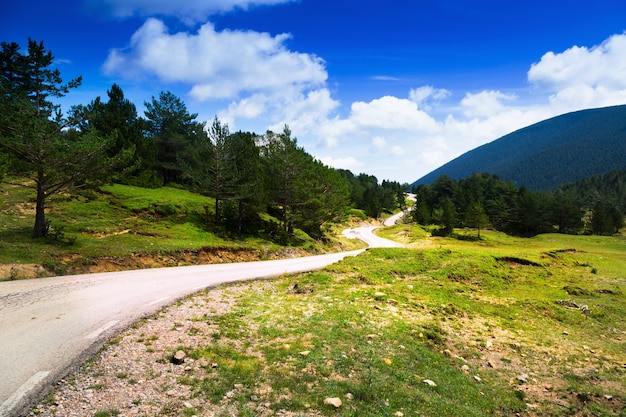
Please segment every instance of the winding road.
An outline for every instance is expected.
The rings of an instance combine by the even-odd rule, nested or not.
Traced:
[[[150,315],[178,299],[207,288],[231,282],[274,277],[287,273],[295,273],[320,269],[346,257],[359,255],[363,250],[281,260],[165,268],[67,276],[28,280],[0,282],[0,417],[18,417],[28,414],[29,408],[45,396],[53,384],[102,347],[107,340],[139,319]],[[365,226],[343,232],[348,237],[362,239],[371,247],[395,247],[403,245],[373,235],[374,226]]]

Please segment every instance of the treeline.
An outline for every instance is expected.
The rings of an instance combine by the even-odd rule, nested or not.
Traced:
[[[467,178],[456,181],[445,175],[440,176],[433,184],[414,187],[412,191],[416,196],[416,204],[412,211],[413,221],[423,225],[439,225],[435,233],[443,235],[452,233],[455,227],[465,227],[476,228],[480,238],[480,229],[488,227],[511,234],[523,236],[532,236],[542,233],[555,232],[571,234],[586,233],[604,235],[617,233],[624,224],[624,171],[563,187],[555,192],[533,192],[524,187],[518,188],[513,182],[501,180],[498,176],[486,173],[474,174]],[[614,195],[612,186],[620,182],[622,195]],[[587,187],[596,185],[595,191],[591,194]]]
[[[3,42],[0,56],[0,180],[4,174],[30,178],[32,182],[20,184],[34,188],[36,197],[35,237],[46,236],[50,225],[44,212],[49,196],[69,189],[92,186],[107,182],[116,182],[145,187],[178,186],[215,198],[215,205],[203,215],[212,231],[236,234],[255,233],[261,230],[282,242],[289,242],[297,227],[315,238],[324,236],[324,225],[343,217],[351,207],[361,209],[369,216],[377,217],[384,211],[392,211],[404,204],[403,188],[399,183],[384,181],[380,185],[375,177],[364,174],[355,176],[349,171],[333,169],[323,164],[300,147],[287,126],[279,133],[269,131],[259,135],[251,132],[233,132],[216,117],[211,123],[197,121],[197,115],[188,111],[184,102],[170,92],[163,92],[146,103],[144,117],[139,116],[135,105],[126,98],[121,88],[114,83],[104,101],[100,96],[85,105],[74,106],[65,114],[51,100],[63,96],[82,83],[81,77],[64,84],[57,69],[52,69],[53,55],[41,43],[29,39],[28,52],[22,55],[18,44]],[[261,213],[270,213],[277,221],[261,220]]]

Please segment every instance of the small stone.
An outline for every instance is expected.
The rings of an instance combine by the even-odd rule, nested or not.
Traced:
[[[467,373],[468,372],[470,371],[470,367],[467,365],[463,365],[461,368],[462,371]]]
[[[443,352],[444,355],[448,357],[452,357],[452,353],[449,349],[445,349]]]
[[[519,381],[519,382],[524,383],[527,381],[528,377],[528,375],[524,373],[520,374],[515,378]]]
[[[302,356],[307,356],[312,352],[308,350],[304,350],[306,351],[302,351],[298,353]]]
[[[340,398],[334,397],[324,398],[324,404],[334,406],[332,407],[338,408],[342,406],[342,402]]]
[[[491,340],[487,340],[485,346],[486,344],[486,348],[488,349],[491,349],[493,346],[493,344]]]
[[[604,398],[609,401],[611,401],[613,398],[613,396],[611,395],[604,395]]]
[[[424,379],[423,382],[424,383],[430,386],[435,387],[438,385],[433,381],[429,379]]]
[[[478,375],[474,375],[473,377],[475,381],[476,380],[478,382],[482,381],[482,380]]]
[[[178,365],[179,365],[185,362],[185,359],[186,355],[184,351],[180,350],[178,350],[173,356],[171,360],[171,363]]]
[[[563,335],[569,335],[568,331],[563,331]]]
[[[212,362],[211,367],[214,369],[218,368],[218,364],[217,363],[213,363]]]
[[[397,417],[402,417],[405,415],[400,411],[398,411],[394,413],[394,416]]]
[[[345,396],[347,400],[352,400],[354,399],[354,395],[351,393],[347,393]]]

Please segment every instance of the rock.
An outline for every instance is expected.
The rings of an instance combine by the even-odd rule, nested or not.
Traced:
[[[338,408],[342,406],[342,402],[340,398],[334,397],[324,398],[324,404],[334,406],[332,407]]]
[[[474,375],[473,378],[475,380],[478,382],[482,381],[482,380],[478,375]]]
[[[488,349],[491,349],[493,346],[493,344],[491,340],[487,340],[485,346],[486,344],[486,348]]]
[[[180,350],[178,350],[173,356],[171,359],[171,363],[178,365],[183,364],[185,361],[186,354],[184,351]]]
[[[402,417],[405,415],[400,411],[398,411],[394,413],[394,416],[397,417]]]
[[[527,381],[528,377],[528,375],[524,373],[520,374],[515,378],[519,381],[519,382],[524,383]]]
[[[423,382],[424,383],[430,386],[435,387],[438,385],[433,381],[429,379],[424,379]]]
[[[312,352],[308,350],[304,350],[306,351],[302,351],[298,353],[302,356],[307,356]]]
[[[448,357],[452,357],[453,356],[452,352],[448,349],[445,349],[443,352],[444,355]]]
[[[468,373],[470,371],[470,367],[467,365],[463,365],[461,368],[462,371]]]

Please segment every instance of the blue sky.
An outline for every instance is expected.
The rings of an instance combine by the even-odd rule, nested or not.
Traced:
[[[119,84],[143,117],[143,103],[168,90],[182,99],[200,121],[211,121],[216,115],[234,131],[281,131],[286,123],[302,147],[328,165],[391,180],[410,183],[465,152],[525,126],[570,111],[626,103],[626,3],[622,0],[553,0],[514,2],[495,0],[333,0],[61,0],[54,2],[23,0],[4,3],[0,17],[0,39],[26,46],[28,37],[41,41],[53,53],[64,80],[83,75],[83,85],[60,101],[65,110],[74,104],[86,104],[106,93],[113,83]]]

